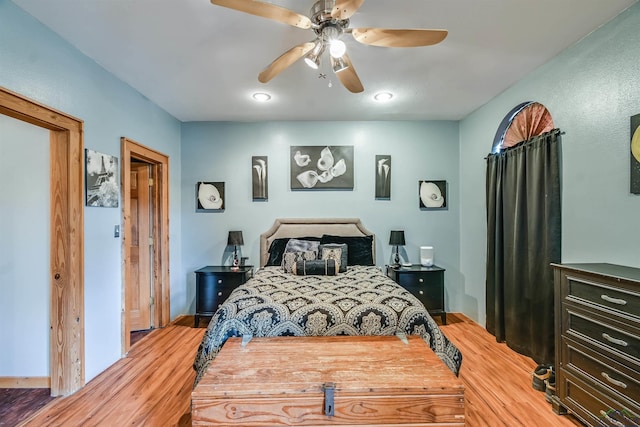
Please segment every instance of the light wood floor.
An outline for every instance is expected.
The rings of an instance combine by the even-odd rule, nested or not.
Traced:
[[[471,427],[525,426],[546,427],[565,426],[572,427],[583,425],[572,416],[558,416],[552,411],[551,406],[545,399],[545,393],[533,389],[531,373],[537,365],[533,360],[515,352],[502,343],[497,343],[494,337],[483,328],[465,316],[458,314],[447,314],[447,325],[441,327],[446,336],[459,347],[463,355],[463,360],[460,376],[465,385],[465,408],[466,426]]]
[[[192,328],[193,317],[184,317],[163,329],[155,330],[133,347],[128,356],[120,360],[86,385],[83,389],[68,397],[58,398],[23,422],[21,426],[165,426],[190,426],[190,396],[194,375],[191,365],[204,332],[204,328]],[[441,329],[463,352],[463,362],[460,377],[465,384],[466,423],[467,427],[528,426],[582,426],[572,416],[556,416],[542,394],[531,387],[531,373],[536,365],[533,361],[510,350],[506,345],[498,343],[486,330],[462,315],[448,314],[448,324]]]

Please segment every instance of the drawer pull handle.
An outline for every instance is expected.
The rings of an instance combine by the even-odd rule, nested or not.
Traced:
[[[625,424],[622,423],[616,420],[610,416],[608,411],[600,410],[600,414],[602,415],[604,419],[606,419],[609,424],[609,425],[621,427],[625,427]]]
[[[222,296],[223,292],[222,294],[222,291],[219,291],[218,294],[218,296]]]
[[[424,281],[423,277],[422,279],[421,277],[419,280],[420,283],[423,283]]]
[[[620,339],[617,339],[612,337],[608,334],[603,332],[602,337],[605,339],[610,342],[627,348],[628,344],[627,342]]]
[[[622,299],[610,297],[608,295],[604,294],[602,296],[601,294],[601,299],[614,304],[621,305],[626,305],[627,303],[627,301]]]
[[[218,279],[217,283],[220,284],[222,284],[223,280],[222,279]]]
[[[419,293],[421,295],[425,294],[424,293],[424,291],[420,290]]]
[[[624,389],[628,388],[627,387],[626,383],[623,382],[612,378],[610,375],[605,372],[602,372],[602,375],[608,382]]]

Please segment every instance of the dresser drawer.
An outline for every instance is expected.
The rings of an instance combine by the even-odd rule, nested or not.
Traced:
[[[445,309],[442,307],[443,293],[442,287],[437,284],[429,284],[428,277],[416,274],[410,275],[401,275],[400,277],[399,284],[418,298],[427,308],[438,309]]]
[[[568,374],[563,377],[563,382],[558,385],[562,390],[566,404],[571,411],[589,425],[607,427],[615,426],[632,427],[640,427],[640,417],[638,412],[603,394],[572,375]]]
[[[432,316],[440,316],[443,324],[446,324],[445,298],[444,287],[444,274],[445,270],[437,266],[426,267],[415,264],[409,267],[395,268],[391,266],[387,266],[387,275],[412,294],[424,305]]]
[[[615,361],[605,357],[600,353],[596,351],[571,340],[565,338],[563,348],[563,361],[565,369],[571,369],[577,376],[584,376],[586,381],[597,385],[620,395],[619,400],[629,399],[633,402],[640,402],[640,373]],[[639,411],[640,408],[633,408]]]
[[[196,310],[194,318],[195,325],[198,326],[200,316],[212,317],[218,308],[230,295],[237,287],[245,283],[253,274],[253,266],[248,266],[242,267],[235,270],[225,266],[208,266],[196,271]]]
[[[594,315],[590,315],[584,314],[565,308],[563,316],[566,320],[566,334],[580,338],[587,338],[587,342],[593,342],[606,349],[610,350],[610,354],[617,359],[633,360],[636,365],[640,364],[640,337],[633,333],[619,328],[600,320]]]
[[[566,298],[577,303],[586,304],[592,304],[601,309],[615,310],[621,314],[635,318],[635,322],[640,322],[640,295],[629,292],[625,290],[610,286],[605,284],[574,276],[567,275],[567,283]]]

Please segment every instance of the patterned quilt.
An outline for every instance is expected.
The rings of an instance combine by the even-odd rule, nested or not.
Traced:
[[[213,316],[200,345],[193,366],[197,373],[195,383],[198,382],[227,339],[250,334],[256,337],[283,336],[381,335],[395,335],[399,332],[409,335],[420,335],[449,368],[458,376],[462,360],[462,354],[444,335],[419,300],[384,274],[377,266],[350,266],[347,271],[336,276],[297,276],[284,272],[278,267],[267,267],[258,271],[253,278],[234,290]]]

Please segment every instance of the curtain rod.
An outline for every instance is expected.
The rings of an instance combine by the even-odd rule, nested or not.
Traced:
[[[522,141],[515,145],[511,147],[507,147],[507,148],[501,151],[501,152],[520,146],[525,143],[534,139],[535,138],[542,136],[546,134],[557,134],[562,136],[566,133],[558,128],[556,128],[544,133],[539,135],[534,136],[527,140]],[[486,160],[489,156],[495,154],[499,154],[497,153],[489,153],[484,159]]]

